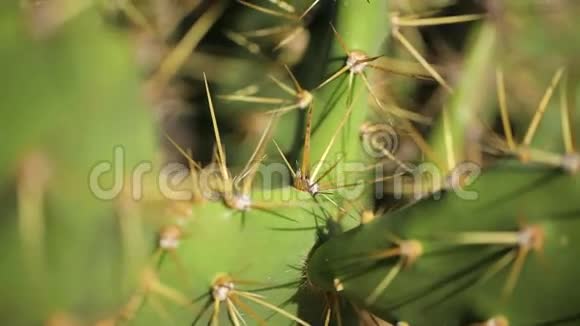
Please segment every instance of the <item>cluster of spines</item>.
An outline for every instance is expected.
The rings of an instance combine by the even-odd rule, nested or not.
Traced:
[[[307,110],[307,128],[301,167],[294,171],[278,145],[274,143],[286,163],[294,178],[293,184],[296,189],[315,196],[347,185],[324,187],[319,183],[328,170],[319,175],[324,155],[310,174],[309,153],[310,124],[312,113],[313,93],[302,88],[290,70],[286,67],[295,87],[293,89],[274,77],[270,77],[279,87],[293,97],[292,101],[282,99],[236,95],[223,95],[222,99],[243,101],[261,104],[270,104],[278,106],[271,113],[274,121],[276,116],[296,109]],[[225,154],[221,141],[207,82],[205,81],[212,122],[216,138],[216,159],[220,174],[218,190],[224,203],[228,208],[238,211],[247,211],[252,208],[260,208],[261,204],[252,202],[250,196],[252,178],[256,167],[263,157],[264,144],[269,135],[271,124],[267,128],[246,167],[238,177],[245,179],[241,190],[235,189],[235,182],[227,168]],[[386,107],[374,92],[371,84],[364,73],[367,68],[382,68],[374,62],[382,57],[370,57],[363,52],[355,50],[349,50],[336,30],[331,26],[339,42],[347,55],[345,65],[329,78],[321,83],[313,91],[325,86],[344,73],[349,72],[349,89],[353,86],[355,76],[360,76],[380,110],[379,113],[394,115],[401,119],[419,147],[427,154],[433,153],[428,144],[414,128],[410,121],[422,123],[428,120],[415,113],[394,106]],[[521,146],[516,145],[509,131],[509,121],[500,95],[500,102],[508,149],[502,148],[502,154],[512,154],[524,162],[538,162],[552,164],[573,173],[578,169],[578,157],[569,138],[565,138],[567,154],[563,156],[549,155],[540,151],[530,151],[529,146],[554,88],[563,73],[562,69],[556,73],[553,81],[537,111]],[[457,23],[481,19],[483,15],[466,15],[454,17],[430,18],[392,17],[393,35],[417,60],[426,72],[422,74],[435,80],[451,94],[454,89],[419,53],[399,31],[399,27],[412,26],[422,26],[449,23]],[[377,259],[394,256],[400,259],[392,273],[388,275],[378,288],[377,292],[369,295],[369,302],[373,302],[388,285],[400,270],[409,265],[422,254],[421,244],[414,240],[404,240],[393,236],[394,247],[388,251],[371,255]],[[241,323],[240,314],[228,296],[233,290],[233,281],[225,284],[221,278],[212,285],[211,295],[214,305],[213,321],[218,310],[220,302],[225,302],[230,319],[235,326]],[[280,14],[245,2],[239,1],[250,7],[268,14],[278,15],[282,17],[302,19],[318,1],[316,1],[300,17],[293,14]],[[178,245],[178,238],[167,237],[164,230],[158,246],[164,250],[170,250]],[[456,164],[450,152],[446,164],[434,154],[428,155],[448,172],[452,172]],[[521,242],[523,229],[512,234],[512,238],[517,237],[519,242],[510,242],[520,248],[535,248],[536,242]],[[329,150],[349,115],[352,107],[348,106],[343,119],[327,148],[326,154]],[[187,158],[192,172],[192,179],[202,169],[192,158],[180,149]],[[281,10],[292,11],[285,2],[273,1]],[[361,214],[361,221],[372,220],[371,214]],[[171,295],[176,302],[183,303],[182,296]],[[342,282],[336,278],[337,291],[341,290]],[[503,82],[498,72],[498,90]],[[277,47],[282,46],[289,40],[285,38]],[[223,299],[217,294],[229,292]],[[148,288],[154,289],[163,287],[149,285]],[[247,299],[257,299],[252,295],[248,294]],[[563,127],[571,124],[563,120]],[[195,197],[203,200],[203,195]],[[372,182],[385,181],[377,179]],[[197,193],[201,194],[198,188]]]

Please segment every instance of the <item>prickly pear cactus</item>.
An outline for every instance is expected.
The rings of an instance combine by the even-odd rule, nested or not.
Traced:
[[[0,151],[0,210],[5,218],[0,234],[6,253],[0,260],[4,282],[1,286],[0,319],[10,325],[199,325],[554,325],[579,323],[578,294],[572,289],[580,270],[574,260],[580,255],[579,157],[576,148],[577,49],[573,45],[575,4],[520,4],[488,2],[352,0],[322,1],[118,1],[80,2],[63,0],[55,3],[26,1],[0,5],[0,38],[7,47],[0,54],[0,69],[3,73],[0,127],[8,136]]]
[[[578,240],[578,205],[574,199],[579,193],[578,177],[558,169],[525,165],[513,162],[504,162],[488,169],[466,190],[477,196],[475,200],[466,200],[454,192],[443,192],[440,197],[430,196],[398,211],[358,227],[328,241],[315,252],[308,266],[309,280],[331,291],[338,282],[342,295],[362,304],[386,319],[407,321],[411,324],[425,325],[443,320],[450,324],[466,324],[486,321],[501,315],[515,325],[538,324],[575,315],[576,294],[566,289],[565,282],[574,279],[577,271],[570,259],[578,254],[578,249],[571,244]]]

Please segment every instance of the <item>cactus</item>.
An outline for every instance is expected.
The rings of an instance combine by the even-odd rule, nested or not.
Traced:
[[[97,320],[104,317],[103,313],[122,304],[121,275],[124,268],[138,262],[123,259],[120,249],[123,229],[115,215],[119,208],[109,200],[97,200],[88,183],[92,167],[99,166],[105,173],[98,181],[107,192],[103,198],[122,194],[122,185],[123,169],[134,166],[145,157],[151,157],[154,148],[153,125],[139,94],[140,82],[128,53],[128,47],[124,38],[103,27],[100,15],[94,11],[84,11],[74,19],[66,21],[67,28],[54,31],[43,25],[41,31],[31,26],[15,3],[2,4],[2,39],[7,48],[2,53],[3,87],[1,127],[8,137],[2,146],[1,163],[3,228],[2,237],[7,254],[2,256],[3,276],[11,281],[2,284],[2,322],[18,325],[38,324],[50,320],[66,320],[72,311],[84,312],[85,320]],[[116,151],[123,151],[117,157],[122,165],[111,163]]]
[[[6,221],[2,233],[7,254],[1,260],[5,278],[0,319],[11,324],[84,325],[208,324],[213,325],[374,325],[378,323],[404,325],[551,325],[578,321],[577,295],[568,289],[577,273],[573,259],[579,254],[576,195],[580,194],[574,124],[576,72],[570,61],[575,51],[552,40],[549,28],[540,42],[558,45],[556,58],[524,41],[518,54],[507,55],[501,40],[509,35],[510,19],[521,19],[520,25],[532,27],[522,6],[489,4],[473,12],[447,1],[411,1],[408,7],[395,1],[220,1],[169,3],[165,2],[101,1],[97,7],[80,3],[3,5],[1,38],[8,47],[0,56],[4,74],[1,128],[11,135],[0,155],[1,202]],[[460,68],[433,64],[419,30],[458,24],[469,32]],[[207,119],[199,139],[211,139],[208,144],[188,146],[176,131],[162,125],[167,97],[183,106],[194,105],[196,114]],[[525,82],[538,98],[530,118],[512,107],[512,81]],[[203,54],[204,36],[213,36],[217,27],[242,60]],[[159,41],[162,55],[133,63],[129,39]],[[253,115],[256,126],[241,143],[228,129],[228,122]],[[518,55],[549,59],[536,76],[512,62]],[[408,109],[419,105],[406,98],[421,93],[424,86],[436,90],[427,110]],[[192,105],[178,91],[180,86],[202,91]],[[380,81],[387,76],[396,95]],[[157,120],[150,114],[156,104]]]
[[[501,315],[515,325],[538,324],[576,314],[574,304],[566,305],[558,299],[563,295],[572,302],[574,297],[564,286],[567,276],[571,280],[577,271],[567,262],[578,250],[569,244],[576,238],[577,205],[572,198],[578,195],[578,178],[555,168],[533,167],[513,162],[506,162],[489,169],[468,189],[479,194],[479,199],[470,201],[452,192],[444,193],[440,199],[426,198],[393,214],[361,226],[330,240],[318,249],[310,260],[308,274],[312,282],[330,290],[334,288],[336,279],[340,280],[343,295],[366,306],[383,318],[422,325],[444,320],[453,325],[481,322]],[[534,299],[539,292],[545,301]],[[497,188],[498,182],[504,183],[504,187]],[[550,192],[562,194],[556,198]]]

